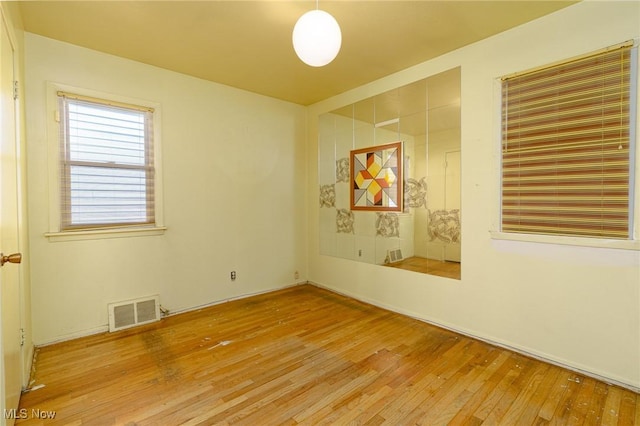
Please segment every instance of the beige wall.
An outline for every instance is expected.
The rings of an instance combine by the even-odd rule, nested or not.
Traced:
[[[104,330],[108,323],[107,303],[158,294],[162,305],[174,312],[248,294],[276,289],[306,280],[306,219],[305,108],[295,105],[26,33],[26,82],[29,197],[30,214],[29,218],[32,264],[34,341],[41,344]],[[160,103],[161,115],[161,142],[164,179],[164,221],[169,230],[161,236],[52,242],[43,235],[49,230],[49,204],[48,138],[57,136],[46,133],[55,112],[46,109],[47,81]],[[237,281],[230,281],[231,270],[237,271]],[[299,271],[299,279],[294,279],[294,271]]]
[[[585,53],[640,36],[640,2],[595,2],[587,1],[359,88],[309,107],[309,277],[311,281],[357,298],[526,352],[640,389],[640,256],[638,251],[492,239],[489,232],[496,229],[499,195],[499,118],[496,77]],[[318,202],[317,159],[317,115],[457,66],[462,66],[462,205],[463,217],[462,280],[458,281],[320,255],[318,248]],[[640,201],[640,185],[636,185],[635,195]]]

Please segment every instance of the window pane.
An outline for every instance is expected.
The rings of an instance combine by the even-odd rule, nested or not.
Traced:
[[[630,155],[633,142],[630,137],[631,116],[630,92],[634,83],[631,79],[632,71],[631,49],[624,47],[544,69],[507,78],[503,80],[502,145],[502,230],[506,232],[629,239],[630,233]]]
[[[70,229],[139,224],[153,224],[155,220],[154,201],[154,178],[152,136],[152,110],[119,104],[114,106],[106,101],[89,99],[70,94],[59,93],[61,109],[64,117],[61,136],[61,209],[62,229]]]
[[[145,131],[144,112],[90,104],[80,101],[71,101],[69,105],[68,135],[69,139],[69,159],[73,161],[83,161],[141,165],[145,165]]]
[[[147,185],[146,172],[142,170],[135,170],[99,167],[70,166],[71,177],[70,181],[71,223],[77,225],[103,223],[147,223]]]

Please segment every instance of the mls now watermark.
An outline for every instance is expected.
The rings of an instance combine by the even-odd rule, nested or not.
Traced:
[[[13,419],[17,420],[22,419],[54,419],[56,415],[56,411],[45,410],[35,409],[27,410],[29,409],[3,409],[4,419]]]

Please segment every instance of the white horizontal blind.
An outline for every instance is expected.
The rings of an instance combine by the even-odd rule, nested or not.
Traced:
[[[502,88],[502,230],[506,232],[630,239],[630,186],[631,173],[630,155],[632,151],[630,105],[632,65],[630,45],[532,72],[503,79]]]
[[[154,200],[154,182],[152,120],[153,110],[146,108],[108,102],[60,92],[59,97],[61,124],[61,229],[66,230],[137,225],[151,225],[155,223]]]

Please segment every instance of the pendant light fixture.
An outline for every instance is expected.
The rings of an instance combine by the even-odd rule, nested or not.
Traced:
[[[326,12],[318,9],[318,4],[316,1],[316,9],[305,13],[299,18],[294,27],[292,36],[293,46],[296,53],[301,60],[308,65],[315,67],[319,67],[329,64],[337,55],[341,46],[341,31],[339,25],[333,16]]]

